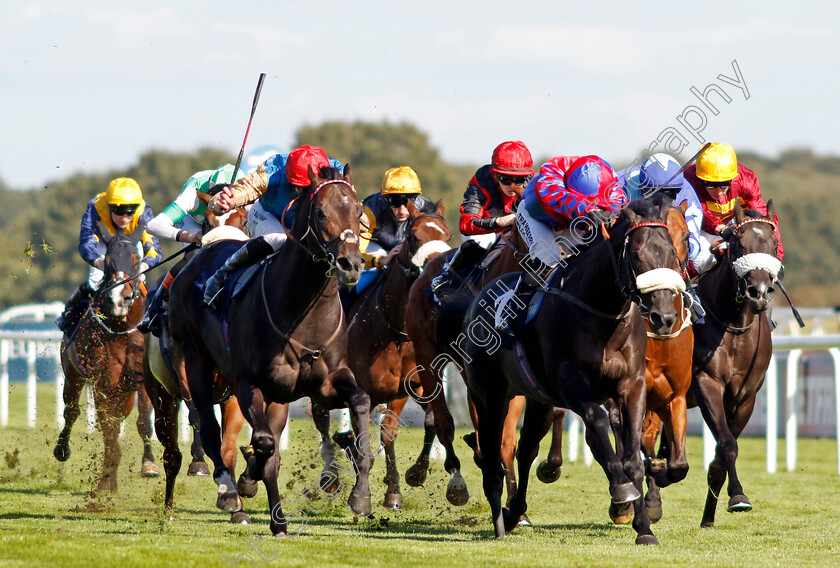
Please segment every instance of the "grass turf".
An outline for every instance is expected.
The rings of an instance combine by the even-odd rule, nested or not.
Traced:
[[[319,503],[325,507],[321,513],[308,512],[309,524],[297,538],[272,540],[268,530],[268,507],[264,489],[245,505],[255,524],[246,526],[229,524],[227,514],[214,509],[215,486],[209,478],[186,477],[188,446],[176,489],[176,511],[172,516],[162,512],[163,480],[139,478],[140,443],[134,427],[135,412],[127,424],[117,495],[90,496],[101,463],[101,437],[86,433],[82,417],[71,440],[72,456],[62,465],[51,456],[57,432],[51,411],[54,398],[51,384],[39,387],[40,416],[35,430],[25,427],[23,414],[24,386],[14,384],[11,397],[12,417],[0,440],[0,556],[0,566],[314,566],[327,565],[409,567],[426,566],[646,566],[840,566],[840,541],[835,534],[840,507],[835,440],[800,439],[798,468],[796,472],[765,473],[764,439],[742,438],[739,461],[742,483],[755,508],[749,513],[727,514],[724,502],[719,505],[714,529],[699,528],[706,490],[701,438],[689,438],[690,473],[685,481],[663,490],[664,518],[653,526],[661,547],[635,547],[632,527],[611,525],[607,513],[609,497],[605,476],[598,466],[564,463],[561,479],[549,486],[538,482],[532,469],[528,513],[535,528],[519,528],[502,540],[494,539],[479,473],[461,439],[455,442],[472,496],[465,507],[450,506],[443,496],[448,477],[439,462],[434,462],[424,487],[410,488],[403,481],[404,510],[398,513],[382,509],[384,460],[378,457],[371,475],[374,507],[373,518],[355,518],[345,505],[347,489],[340,498]],[[282,494],[314,486],[321,468],[312,421],[292,420],[290,450],[282,454],[280,481]],[[420,447],[422,430],[411,428],[401,430],[397,445],[401,471],[405,470]],[[160,445],[155,441],[155,453],[162,470]],[[264,556],[249,548],[249,540],[258,545]],[[349,486],[354,481],[345,474],[342,480]]]

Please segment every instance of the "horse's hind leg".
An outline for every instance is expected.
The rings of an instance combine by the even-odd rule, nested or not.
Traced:
[[[434,414],[429,403],[422,403],[421,406],[425,412],[424,421],[424,436],[423,445],[420,453],[415,463],[406,471],[405,478],[409,486],[416,487],[423,485],[425,482],[429,468],[429,458],[432,446],[436,435],[435,430]],[[393,410],[392,405],[395,401],[388,404],[388,409]],[[400,412],[395,412],[398,416],[402,410],[400,408]]]
[[[324,492],[331,494],[337,490],[339,484],[338,469],[335,463],[335,446],[330,436],[330,417],[329,410],[324,409],[319,405],[313,403],[311,408],[313,421],[321,437],[320,448],[319,453],[324,463],[321,474],[319,477],[319,485]]]
[[[201,440],[199,414],[192,400],[186,400],[185,403],[187,407],[188,415],[188,421],[191,427],[193,434],[193,439],[190,449],[192,460],[188,468],[187,476],[209,476],[210,472],[205,460],[205,454]]]
[[[69,440],[72,428],[79,415],[80,411],[79,399],[83,387],[85,383],[83,378],[71,368],[69,364],[65,365],[62,360],[64,372],[66,377],[63,391],[64,409],[64,426],[59,436],[55,447],[53,453],[56,459],[62,462],[66,461],[69,457],[71,453],[69,445]]]
[[[141,475],[145,477],[156,477],[160,475],[159,469],[154,462],[154,457],[152,451],[152,428],[151,421],[152,403],[144,385],[141,376],[141,381],[137,382],[137,398],[138,410],[137,429],[143,443],[143,454],[141,470]]]
[[[552,483],[561,477],[561,467],[563,462],[562,455],[562,446],[564,421],[567,413],[566,409],[558,407],[554,407],[553,411],[552,432],[552,439],[548,456],[537,468],[537,478],[544,483]]]
[[[552,406],[539,403],[529,399],[526,403],[523,425],[520,434],[519,447],[517,453],[519,480],[519,486],[509,500],[509,513],[505,519],[505,530],[511,530],[518,524],[522,525],[522,518],[526,519],[527,503],[526,499],[531,465],[538,455],[540,442],[552,426],[554,415]]]
[[[148,370],[146,375],[148,383],[147,390],[150,401],[155,411],[155,428],[158,438],[163,446],[163,461],[166,478],[165,489],[165,499],[164,503],[165,509],[170,510],[174,507],[174,486],[182,461],[182,456],[178,443],[177,433],[178,411],[179,404],[152,376]]]
[[[384,447],[386,462],[386,474],[385,481],[387,488],[383,503],[384,507],[395,510],[402,510],[402,497],[399,484],[400,478],[396,462],[395,447],[395,440],[399,430],[399,415],[402,411],[407,401],[407,397],[390,402],[388,408],[383,414],[380,425],[380,438]]]
[[[491,509],[491,516],[496,537],[503,537],[506,533],[506,524],[504,520],[501,498],[504,484],[504,470],[501,460],[501,446],[505,414],[507,410],[507,401],[503,393],[495,392],[484,392],[484,401],[473,396],[478,419],[477,438],[481,455],[481,466],[483,481],[483,489]],[[490,390],[492,386],[484,385]],[[499,380],[493,383],[498,384]]]
[[[649,465],[646,468],[646,479],[648,490],[645,495],[645,506],[651,523],[656,523],[662,518],[662,508],[660,487],[653,473],[657,472],[663,466],[671,461],[660,451],[659,455],[655,451],[656,443],[662,421],[659,414],[649,411],[646,415],[643,427],[641,443],[643,452]],[[667,435],[663,435],[660,449],[666,446]]]
[[[95,389],[95,396],[98,426],[103,437],[104,448],[102,473],[98,485],[98,490],[116,492],[118,487],[117,473],[121,457],[121,450],[118,439],[121,421],[124,416],[122,412],[125,401],[120,401],[108,396],[99,389]]]
[[[509,507],[513,495],[517,493],[516,474],[514,467],[514,460],[516,449],[517,424],[522,413],[525,402],[525,398],[521,395],[512,397],[508,406],[508,412],[504,422],[501,445],[501,455],[503,466],[505,470],[507,497],[507,504]],[[520,525],[529,526],[531,523],[523,511],[517,521]]]
[[[225,401],[221,403],[222,413],[222,438],[221,451],[223,460],[229,471],[235,472],[237,453],[236,442],[245,420],[239,408],[236,398],[232,396]],[[247,484],[247,480],[243,480],[244,475],[237,482],[237,491],[241,497],[252,497],[256,495],[257,489],[256,483]],[[236,524],[251,524],[250,518],[241,508],[237,511],[231,512],[230,522]]]
[[[269,506],[271,512],[270,529],[274,537],[284,537],[288,535],[288,524],[282,513],[280,495],[277,481],[281,458],[279,452],[275,450],[266,463],[263,481],[268,498]],[[268,403],[266,410],[266,415],[270,431],[274,441],[278,441],[287,423],[289,408],[288,404]]]

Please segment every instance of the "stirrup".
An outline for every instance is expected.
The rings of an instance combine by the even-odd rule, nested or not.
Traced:
[[[208,281],[204,289],[204,295],[203,302],[207,305],[212,308],[216,300],[224,289],[226,274],[219,283],[216,274],[212,279]],[[214,293],[212,289],[213,285],[217,287]]]
[[[444,271],[437,276],[433,278],[430,284],[430,288],[433,293],[437,293],[438,290],[448,284],[450,280],[448,273]]]

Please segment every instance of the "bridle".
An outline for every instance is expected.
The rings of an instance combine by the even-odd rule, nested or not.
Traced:
[[[766,253],[748,253],[736,256],[736,246],[740,249],[740,238],[736,242],[731,242],[727,248],[727,258],[736,277],[736,302],[741,303],[745,302],[748,283],[745,275],[754,270],[762,270],[768,273],[772,280],[778,276],[782,266],[777,256]],[[734,226],[733,236],[737,234],[741,228],[750,223],[762,223],[769,224],[775,231],[775,223],[769,219],[749,217]]]
[[[435,252],[446,252],[451,248],[446,242],[441,239],[432,240],[427,242],[422,245],[417,245],[417,238],[413,235],[412,230],[416,223],[422,219],[437,219],[445,224],[445,220],[439,215],[435,213],[421,213],[411,221],[406,231],[405,243],[407,244],[407,250],[410,261],[409,265],[404,264],[400,258],[400,255],[395,256],[394,259],[407,278],[417,278],[422,271],[430,253]]]
[[[320,229],[313,213],[315,198],[321,189],[327,185],[334,184],[342,184],[347,186],[355,193],[355,189],[351,183],[342,179],[329,179],[318,184],[309,196],[309,210],[307,214],[307,229],[299,239],[294,238],[285,224],[285,216],[294,203],[304,195],[302,194],[291,201],[283,211],[280,221],[288,240],[303,250],[316,262],[325,262],[329,265],[325,275],[329,277],[335,276],[336,260],[336,255],[328,250],[336,243],[358,243],[360,238],[358,233],[349,228],[344,230],[338,235],[325,242],[320,235]],[[314,241],[315,252],[305,244],[307,240]]]
[[[96,300],[101,297],[106,288],[103,288],[94,295],[87,309],[97,323],[107,334],[114,335],[127,335],[137,330],[136,325],[127,330],[113,330],[106,324],[106,320],[110,318],[99,309],[95,307]],[[134,302],[143,295],[142,285],[132,285],[131,293],[127,298],[133,307]],[[116,271],[111,275],[115,278],[119,279],[121,274],[124,275],[123,271]]]

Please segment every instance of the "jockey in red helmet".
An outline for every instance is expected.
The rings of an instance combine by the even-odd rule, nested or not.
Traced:
[[[227,275],[239,268],[250,264],[278,250],[287,237],[280,220],[283,211],[302,189],[310,186],[309,170],[317,174],[323,168],[333,167],[344,171],[340,162],[329,159],[322,148],[310,145],[304,145],[296,148],[288,154],[277,154],[269,158],[254,171],[214,196],[207,208],[220,215],[232,208],[253,203],[248,215],[247,227],[252,239],[232,255],[208,282],[205,287],[205,302],[210,304],[222,288]],[[290,227],[294,217],[294,206],[285,217]]]

